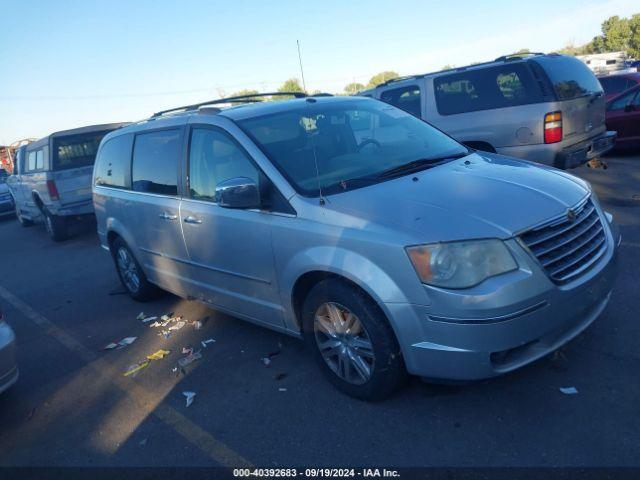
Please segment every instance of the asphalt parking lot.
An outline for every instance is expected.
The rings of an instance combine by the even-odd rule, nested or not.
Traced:
[[[300,341],[206,309],[201,305],[169,295],[151,303],[139,304],[123,294],[109,255],[100,246],[91,224],[63,244],[52,243],[41,226],[23,228],[12,218],[0,222],[0,303],[18,338],[20,381],[0,398],[0,466],[310,466],[640,466],[640,416],[638,412],[640,357],[640,154],[609,157],[607,171],[581,168],[573,172],[592,182],[605,208],[613,213],[621,228],[620,270],[612,299],[602,318],[560,352],[504,377],[462,386],[427,385],[416,378],[384,403],[369,404],[346,397],[324,380]],[[211,317],[200,331],[188,325],[166,339],[135,318],[141,312],[159,316],[172,310],[190,320]],[[172,370],[185,345],[197,346],[208,337],[217,341],[202,349],[203,358],[186,368],[186,375],[177,376]],[[135,378],[122,376],[128,366],[161,348],[172,351],[166,358],[154,361]],[[135,343],[120,350],[101,351],[102,346],[129,336],[139,337]],[[195,402],[187,409],[182,391],[196,391]],[[268,367],[261,363],[262,356],[280,350]],[[576,387],[578,395],[563,395],[558,387]]]

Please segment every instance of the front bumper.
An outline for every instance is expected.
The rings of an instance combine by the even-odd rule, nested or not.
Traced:
[[[608,152],[613,148],[618,133],[614,131],[607,131],[599,135],[584,142],[566,148],[557,154],[555,162],[555,166],[562,169],[569,169],[577,167],[585,163],[594,158],[600,157]]]
[[[15,336],[12,330],[7,323],[3,322],[0,325],[0,393],[6,390],[16,382],[18,378],[18,370],[15,351]]]
[[[608,249],[595,267],[570,284],[560,286],[553,284],[541,270],[525,268],[487,280],[470,294],[430,288],[431,305],[393,304],[384,304],[400,344],[407,369],[413,375],[434,379],[473,380],[492,377],[517,369],[555,350],[582,332],[601,314],[609,301],[617,270],[617,252],[619,241],[617,230],[612,225],[607,234]],[[517,252],[520,266],[526,261],[527,252]]]

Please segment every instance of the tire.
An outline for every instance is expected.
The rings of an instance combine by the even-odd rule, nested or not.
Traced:
[[[21,225],[21,226],[26,227],[32,226],[34,224],[33,221],[29,220],[21,216],[20,210],[17,203],[14,198],[14,202],[15,214],[17,219]]]
[[[137,261],[131,250],[128,246],[121,238],[116,238],[111,245],[112,254],[116,269],[118,273],[119,279],[131,298],[137,301],[144,302],[151,300],[159,296],[161,290],[156,286],[148,281],[146,276],[140,265]]]
[[[62,241],[66,239],[68,235],[67,222],[67,218],[51,214],[47,209],[44,213],[45,221],[45,227],[49,235],[53,241],[58,242]]]
[[[327,379],[338,389],[355,398],[370,401],[382,400],[392,394],[407,376],[396,337],[384,314],[370,297],[360,290],[338,279],[328,279],[320,282],[311,289],[303,304],[302,319],[304,339]],[[346,321],[338,325],[332,321],[336,313],[337,308],[340,318]]]

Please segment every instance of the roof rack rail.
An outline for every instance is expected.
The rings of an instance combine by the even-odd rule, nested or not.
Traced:
[[[248,103],[252,101],[251,99],[262,97],[281,96],[293,96],[296,98],[304,98],[308,96],[305,92],[273,92],[271,93],[261,93],[242,95],[217,99],[184,106],[176,107],[154,113],[151,118],[156,118],[171,112],[186,111],[184,112],[195,110],[202,106],[219,104],[224,103],[238,102],[239,103]]]
[[[506,55],[501,56],[495,59],[494,61],[498,62],[499,61],[506,61],[518,59],[527,56],[546,55],[542,52],[524,52],[522,53],[514,53]]]
[[[424,76],[423,74],[419,74],[415,75],[409,75],[397,77],[388,80],[380,84],[373,88],[389,85],[389,84],[409,79],[418,78],[420,78]]]

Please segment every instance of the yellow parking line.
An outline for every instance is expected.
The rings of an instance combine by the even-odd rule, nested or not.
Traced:
[[[246,459],[207,432],[170,406],[158,403],[156,396],[139,385],[122,378],[122,373],[110,366],[106,361],[73,337],[2,286],[0,286],[0,297],[10,304],[45,332],[65,347],[88,363],[87,368],[91,369],[97,377],[107,376],[109,381],[142,408],[156,404],[152,414],[220,465],[228,467],[250,467],[251,463]]]

